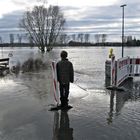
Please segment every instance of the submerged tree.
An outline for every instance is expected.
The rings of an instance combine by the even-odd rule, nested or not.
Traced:
[[[53,47],[53,46],[56,42],[57,39],[58,41],[58,36],[62,33],[65,22],[65,20],[63,14],[58,6],[49,6],[47,9],[46,7],[42,5],[43,6],[35,6],[32,11],[27,11],[25,12],[20,24],[20,27],[24,28],[28,33],[30,37],[33,41],[35,45],[37,45],[39,49],[43,52],[45,51],[45,47],[47,51],[50,51]]]

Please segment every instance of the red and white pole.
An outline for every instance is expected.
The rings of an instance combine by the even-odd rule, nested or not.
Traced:
[[[57,74],[56,67],[56,63],[57,62],[53,61],[51,63],[52,72],[53,78],[53,85],[54,93],[53,91],[55,101],[56,101],[58,105],[59,103],[59,87],[57,79]]]

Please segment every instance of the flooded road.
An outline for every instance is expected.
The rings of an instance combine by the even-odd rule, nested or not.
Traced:
[[[39,58],[46,62],[48,67],[45,69],[37,71],[21,73],[21,71],[17,76],[13,73],[1,78],[0,81],[0,140],[94,140],[92,139],[99,140],[138,140],[140,136],[139,132],[140,122],[140,78],[135,78],[133,82],[127,82],[127,92],[109,91],[105,89],[105,61],[108,57],[109,48],[93,48],[89,47],[87,48],[81,47],[83,48],[65,48],[69,54],[68,59],[73,62],[75,73],[75,80],[74,84],[71,84],[70,97],[70,104],[74,107],[67,112],[61,111],[52,112],[48,111],[51,104],[54,104],[52,81],[52,76],[49,61],[53,59],[54,60],[59,61],[59,54],[63,48],[57,48],[48,54],[41,55],[36,48],[31,49],[29,48],[13,48],[15,49],[8,48],[4,49],[0,54],[3,57],[7,57],[10,51],[13,55],[10,59],[10,67],[18,63],[22,64],[31,57],[34,59]],[[125,48],[125,56],[137,57],[139,54],[140,48]],[[117,58],[121,57],[121,48],[114,48],[114,52]]]

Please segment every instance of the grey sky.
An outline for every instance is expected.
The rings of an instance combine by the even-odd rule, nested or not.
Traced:
[[[100,4],[96,5],[93,1],[95,0],[89,0],[87,1],[92,1],[91,5],[87,4],[79,6],[76,1],[75,6],[73,2],[73,0],[71,0],[71,4],[62,4],[61,6],[61,2],[64,2],[64,0],[51,0],[56,2],[53,3],[56,4],[60,5],[65,15],[66,20],[67,22],[66,26],[67,32],[71,34],[76,33],[85,33],[98,34],[96,33],[102,34],[104,33],[110,35],[113,40],[114,40],[119,36],[120,38],[121,34],[122,7],[121,9],[120,5],[124,3],[128,5],[125,8],[125,35],[132,35],[137,37],[138,38],[140,34],[140,1],[138,0],[106,0]],[[33,0],[29,0],[31,1],[25,0],[22,1],[18,0],[4,0],[8,2],[12,4],[11,9],[12,10],[4,10],[0,10],[0,34],[11,32],[13,29],[14,33],[16,31],[18,27],[19,21],[21,18],[24,10],[28,8],[29,4],[29,2],[33,4],[37,1]],[[2,4],[2,0],[0,0],[0,4]],[[78,2],[81,3],[81,1]],[[10,4],[9,5],[10,8]]]

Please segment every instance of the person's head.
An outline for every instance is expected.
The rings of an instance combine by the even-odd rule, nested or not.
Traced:
[[[66,59],[68,55],[69,54],[65,51],[62,51],[60,55],[62,59]]]

